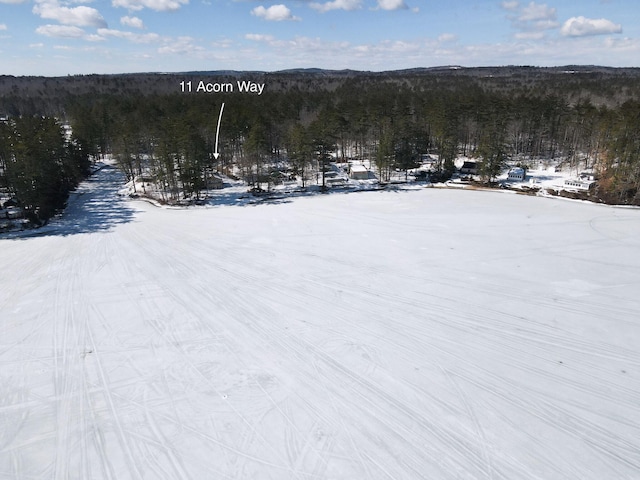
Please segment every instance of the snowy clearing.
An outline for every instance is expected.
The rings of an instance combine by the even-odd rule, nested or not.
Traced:
[[[640,211],[492,192],[427,189],[321,195],[254,205],[165,209],[115,196],[122,178],[108,167],[83,186],[63,217],[29,238],[1,238],[0,327],[0,478],[15,479],[541,479],[638,479],[640,475]]]

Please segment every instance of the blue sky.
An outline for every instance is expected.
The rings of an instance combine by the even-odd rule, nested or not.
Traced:
[[[276,0],[0,0],[0,74],[53,76],[72,74],[145,72],[176,72],[194,70],[257,70],[272,71],[291,68],[316,67],[333,69],[384,70],[445,65],[481,66],[494,65],[538,65],[595,64],[613,66],[640,66],[640,2],[636,0],[550,0],[545,2],[521,0]]]

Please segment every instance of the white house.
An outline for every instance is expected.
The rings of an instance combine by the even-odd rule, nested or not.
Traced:
[[[470,161],[465,161],[460,169],[460,173],[466,174],[470,174],[474,175],[478,173],[478,166],[476,162]]]
[[[592,180],[574,179],[565,179],[563,188],[566,190],[576,190],[587,191],[594,187],[596,182]]]
[[[524,181],[526,176],[526,169],[519,167],[514,167],[509,170],[508,175],[508,180],[513,181]]]

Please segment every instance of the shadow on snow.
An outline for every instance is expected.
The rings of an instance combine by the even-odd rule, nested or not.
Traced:
[[[331,187],[323,190],[320,186],[315,185],[301,189],[282,191],[277,190],[267,191],[257,195],[245,191],[241,192],[222,192],[213,194],[203,203],[207,206],[211,207],[234,206],[253,206],[290,203],[296,198],[323,195],[348,194],[364,192],[405,192],[424,186],[424,184],[412,184],[388,185],[374,184],[369,184],[358,186]]]
[[[123,175],[115,168],[107,165],[97,171],[88,179],[82,182],[78,188],[70,194],[67,206],[63,212],[51,219],[49,223],[39,228],[17,232],[9,232],[0,236],[0,238],[17,239],[45,236],[63,236],[104,231],[108,231],[118,225],[131,222],[136,211],[127,199],[118,195],[118,191],[121,187],[123,182]]]
[[[29,230],[9,232],[0,235],[0,239],[22,239],[45,236],[61,236],[108,231],[120,224],[131,222],[136,211],[129,197],[117,194],[124,182],[123,174],[114,167],[107,165],[97,171],[71,194],[67,206],[63,212],[55,217],[45,226]],[[356,187],[333,187],[322,191],[320,187],[314,186],[292,191],[270,191],[258,196],[247,192],[219,192],[205,201],[205,205],[209,207],[274,205],[289,203],[299,197],[316,196],[320,194],[345,194],[376,191],[404,191],[404,186],[369,184]]]

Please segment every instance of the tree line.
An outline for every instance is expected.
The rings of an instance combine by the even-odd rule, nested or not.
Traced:
[[[91,162],[89,155],[79,143],[67,138],[63,127],[55,118],[38,116],[25,116],[19,118],[0,122],[0,189],[22,210],[27,218],[36,225],[41,225],[64,207],[69,194],[89,173]]]
[[[164,94],[141,96],[106,95],[89,98],[77,97],[68,110],[77,135],[98,154],[114,153],[129,179],[148,172],[169,200],[200,194],[207,187],[207,176],[216,171],[230,173],[232,165],[247,180],[269,181],[271,175],[284,164],[304,180],[327,159],[366,159],[374,162],[383,181],[396,169],[405,170],[416,165],[421,154],[434,153],[438,159],[436,176],[447,178],[454,170],[454,159],[460,155],[478,158],[484,180],[491,181],[504,168],[506,160],[562,159],[567,168],[577,169],[582,165],[596,168],[600,174],[599,193],[602,198],[619,203],[640,203],[640,141],[636,131],[640,123],[640,100],[628,100],[620,104],[595,103],[587,90],[554,95],[548,89],[512,88],[486,88],[478,81],[439,82],[424,84],[394,79],[375,80],[358,76],[344,80],[336,89],[304,92],[298,90],[266,92],[259,97],[239,94],[227,96]],[[227,104],[220,134],[220,158],[214,158],[215,127],[222,100]]]
[[[284,167],[306,183],[328,159],[372,161],[382,181],[389,179],[393,171],[414,167],[422,154],[434,154],[438,160],[435,178],[446,179],[454,170],[454,160],[461,155],[478,159],[482,176],[489,183],[504,167],[507,160],[525,163],[548,159],[562,160],[565,167],[576,170],[585,164],[599,172],[598,196],[614,203],[640,203],[640,141],[637,132],[640,121],[640,77],[635,70],[566,73],[560,69],[506,68],[372,74],[352,72],[304,72],[263,76],[267,85],[262,95],[233,94],[219,95],[179,93],[177,88],[179,77],[158,76],[163,88],[153,89],[154,76],[145,75],[138,86],[127,86],[136,76],[100,77],[100,89],[87,93],[90,83],[80,90],[85,93],[59,95],[60,115],[72,124],[76,145],[82,145],[82,153],[96,158],[111,153],[129,179],[145,177],[168,202],[202,195],[213,172],[236,173],[250,183],[270,183]],[[13,114],[33,113],[34,101],[32,94],[21,103],[19,95],[10,99]],[[217,118],[223,101],[226,105],[220,133],[219,157],[214,156]],[[175,92],[168,89],[175,79]]]

